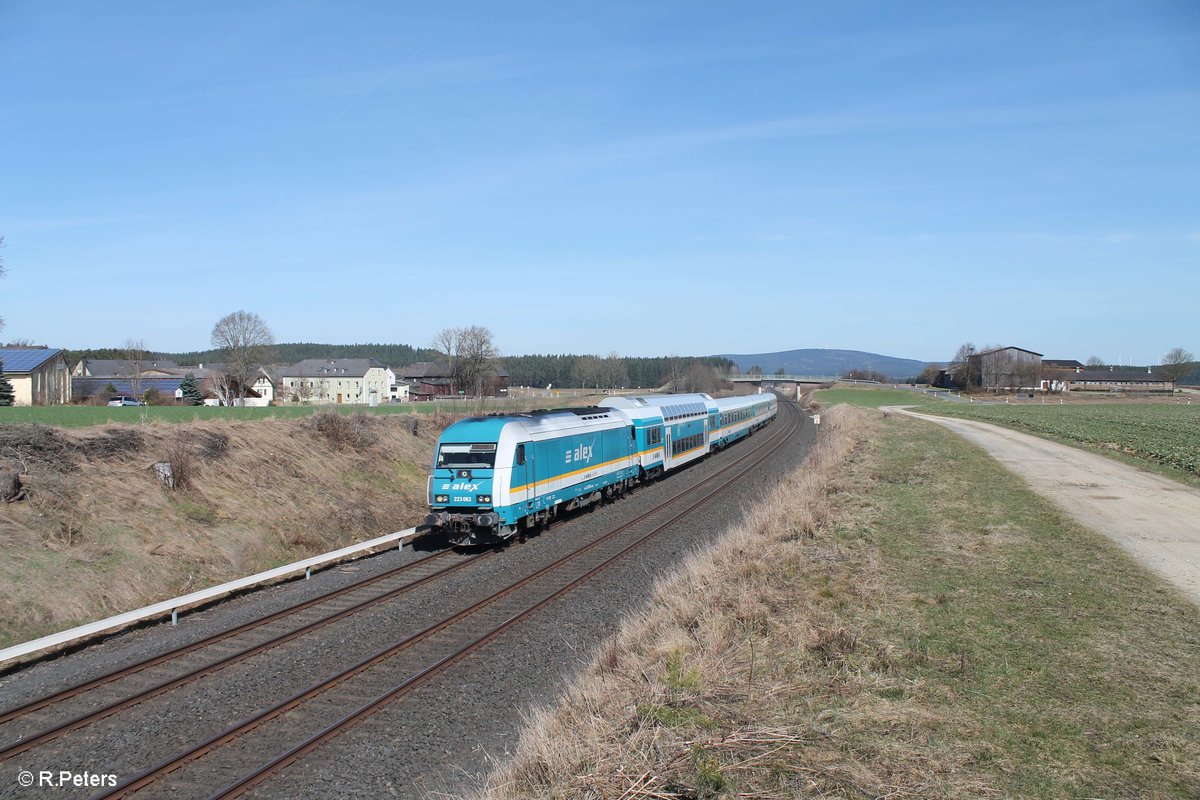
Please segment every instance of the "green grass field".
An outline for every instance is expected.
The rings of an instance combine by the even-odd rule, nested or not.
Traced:
[[[1110,454],[1118,453],[1200,479],[1200,405],[1178,405],[1125,403],[1074,405],[969,405],[942,403],[924,410],[944,415],[982,420]]]
[[[373,407],[358,405],[323,405],[262,407],[158,406],[137,407],[45,406],[0,407],[0,424],[36,423],[67,428],[101,425],[109,423],[143,424],[157,422],[173,423],[210,420],[248,421],[272,418],[299,418],[323,411],[334,411],[339,413],[406,414],[426,414],[441,413],[460,415],[527,411],[536,408],[587,405],[597,399],[593,396],[577,397],[540,397],[458,402],[419,402]]]
[[[199,420],[257,420],[269,418],[294,418],[307,416],[321,410],[334,410],[344,413],[358,411],[383,414],[400,413],[429,413],[444,407],[431,404],[407,404],[372,408],[361,406],[341,406],[275,407],[255,408],[247,407],[165,406],[131,407],[49,406],[0,408],[0,424],[38,423],[62,427],[83,427],[111,423],[143,424],[153,422],[187,422]],[[445,410],[457,410],[457,406]]]
[[[1186,598],[1101,536],[1079,526],[985,454],[949,432],[893,417],[872,437],[873,451],[854,471],[856,480],[840,497],[844,530],[853,532],[852,515],[860,515],[859,528],[879,545],[880,560],[898,585],[885,599],[848,617],[873,620],[905,643],[896,647],[892,679],[943,716],[934,747],[965,758],[964,770],[978,772],[1000,797],[1196,797],[1200,686],[1199,615]],[[1148,406],[1120,406],[1132,413]],[[986,796],[952,791],[955,796]]]
[[[888,388],[858,387],[854,388],[838,388],[817,390],[813,398],[826,407],[842,403],[867,407],[877,407],[889,405],[926,405],[946,402],[930,396],[922,392]]]
[[[899,390],[862,388],[840,388],[816,392],[815,399],[827,406],[839,403],[870,407],[889,405],[916,405],[920,411],[989,422],[1076,446],[1094,450],[1140,466],[1148,466],[1164,474],[1193,484],[1200,483],[1200,404],[1134,403],[996,404],[949,402],[918,393]]]

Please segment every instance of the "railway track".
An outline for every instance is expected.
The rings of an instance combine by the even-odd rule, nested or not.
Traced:
[[[0,746],[0,759],[6,759],[188,683],[317,630],[332,623],[388,601],[494,554],[494,550],[466,556],[447,550],[393,568],[382,573],[121,668],[79,684],[39,698],[0,713],[0,725],[19,720],[24,731],[4,729],[7,742]],[[74,715],[54,714],[50,723],[36,713],[50,707],[59,708],[67,701],[101,687],[113,687],[109,700],[89,695],[90,710]],[[214,657],[187,659],[195,654],[210,653],[220,645],[233,648]],[[163,674],[146,675],[148,670],[166,664],[173,668]],[[135,687],[125,680],[135,676],[143,678]],[[442,567],[441,563],[457,555],[460,559]],[[384,591],[371,594],[366,591],[375,587]]]
[[[394,643],[349,668],[310,687],[131,778],[93,800],[125,797],[235,742],[238,752],[230,752],[221,766],[210,764],[170,783],[171,794],[205,796],[211,799],[236,797],[274,775],[308,753],[454,665],[516,625],[574,589],[712,499],[788,441],[801,422],[799,412],[791,408],[788,421],[756,450],[746,453],[709,478],[675,495],[670,501],[468,607],[416,633]],[[337,689],[338,699],[327,698],[324,708],[351,709],[330,719],[310,702]],[[213,773],[240,776],[211,794]],[[264,763],[255,760],[272,745],[278,755]],[[261,744],[246,747],[247,736],[259,731]],[[346,690],[341,686],[361,675],[371,676]],[[671,508],[681,498],[690,496],[683,508]],[[412,653],[415,646],[424,642],[427,648]],[[401,664],[394,660],[401,652],[406,656]],[[452,629],[453,634],[434,638]],[[371,671],[385,664],[390,668]]]
[[[616,562],[688,514],[707,503],[789,440],[802,421],[799,411],[781,403],[781,420],[767,432],[749,440],[758,444],[703,481],[674,494],[665,503],[488,596],[386,646],[380,650],[146,769],[99,797],[122,797],[148,787],[194,796],[232,797],[269,778],[296,760],[447,669]],[[336,597],[354,597],[331,612],[325,604],[332,596],[314,599],[215,636],[5,712],[0,721],[24,719],[35,712],[171,660],[314,607],[326,609],[319,617],[266,638],[259,635],[251,645],[237,647],[235,652],[154,681],[139,692],[20,739],[0,749],[0,760],[20,753],[234,663],[410,590],[494,554],[491,550],[444,567],[429,566],[452,552],[445,551],[338,591]],[[356,593],[360,588],[421,569],[429,573],[362,600]],[[263,753],[278,754],[263,764]],[[213,786],[225,787],[211,795]]]

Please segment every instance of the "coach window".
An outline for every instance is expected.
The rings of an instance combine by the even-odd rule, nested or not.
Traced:
[[[523,444],[518,444],[516,451],[516,462],[517,466],[526,464],[525,445]]]

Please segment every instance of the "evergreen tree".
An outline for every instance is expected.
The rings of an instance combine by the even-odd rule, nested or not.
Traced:
[[[5,376],[3,370],[3,362],[0,360],[0,406],[11,406],[15,403],[13,387]]]
[[[203,404],[203,395],[198,382],[193,373],[189,372],[184,377],[181,382],[180,387],[182,391],[184,401],[193,406],[198,406]]]

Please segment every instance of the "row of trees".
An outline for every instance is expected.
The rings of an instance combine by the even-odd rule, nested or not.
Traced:
[[[681,388],[680,391],[714,391],[733,370],[734,363],[727,359],[671,356],[657,357],[623,357],[615,353],[605,355],[541,354],[505,357],[504,363],[512,384],[528,386],[575,386],[599,389],[616,389],[624,387],[656,387],[667,385],[698,388]]]
[[[728,359],[705,359],[672,357],[650,358],[624,358],[614,352],[604,357],[593,355],[539,355],[505,358],[505,366],[512,384],[530,386],[576,386],[601,390],[635,386],[655,387],[667,385],[677,392],[717,391],[734,366]],[[449,366],[452,392],[482,395],[495,378],[499,367],[499,354],[489,329],[481,326],[442,329],[434,336],[433,353]]]

